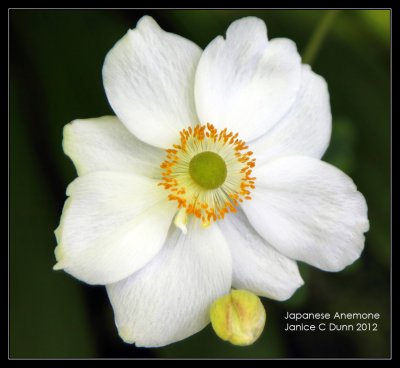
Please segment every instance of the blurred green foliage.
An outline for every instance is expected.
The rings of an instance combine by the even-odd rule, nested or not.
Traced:
[[[336,17],[313,63],[313,69],[327,80],[331,96],[333,127],[331,145],[324,158],[349,174],[367,199],[371,227],[367,234],[365,251],[359,260],[342,272],[331,274],[300,264],[305,284],[288,302],[280,303],[264,299],[268,317],[266,328],[260,340],[250,347],[234,347],[218,339],[209,327],[200,333],[184,341],[160,349],[139,349],[125,344],[119,339],[113,322],[112,310],[103,288],[88,287],[63,273],[53,271],[55,239],[52,231],[57,227],[67,185],[76,175],[72,164],[63,153],[61,145],[63,125],[74,119],[94,117],[112,113],[102,87],[101,68],[106,53],[143,14],[150,14],[167,30],[191,39],[204,48],[216,35],[223,34],[233,20],[251,14],[266,20],[269,37],[287,37],[295,41],[300,52],[304,51],[326,10],[219,10],[97,11],[83,10],[10,10],[10,342],[10,357],[292,357],[387,357],[389,353],[390,316],[389,312],[390,220],[390,12],[386,10],[343,10]],[[335,312],[371,311],[380,313],[379,331],[374,333],[283,334],[283,315],[287,311],[312,311]]]

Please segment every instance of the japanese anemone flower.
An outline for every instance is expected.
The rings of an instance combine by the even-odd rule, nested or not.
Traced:
[[[359,258],[364,246],[364,234],[369,228],[366,202],[350,178],[340,170],[320,160],[328,146],[331,132],[331,115],[328,90],[325,80],[304,66],[293,42],[283,38],[268,40],[265,22],[253,16],[241,19],[230,24],[225,37],[218,36],[203,51],[191,41],[174,34],[163,31],[151,17],[145,15],[109,52],[103,65],[103,82],[108,99],[116,115],[84,120],[75,120],[64,128],[63,149],[77,167],[78,177],[68,186],[66,202],[56,234],[57,240],[55,269],[62,269],[85,283],[105,285],[115,314],[116,325],[122,340],[141,346],[161,346],[181,340],[203,329],[209,322],[209,308],[213,301],[235,288],[248,290],[258,295],[278,300],[287,300],[303,283],[295,261],[302,261],[326,271],[339,271]]]

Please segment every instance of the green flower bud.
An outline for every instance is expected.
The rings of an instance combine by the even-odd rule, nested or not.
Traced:
[[[254,294],[245,290],[232,290],[230,294],[223,296],[215,301],[212,305],[210,311],[210,315],[212,326],[217,335],[222,339],[236,345],[244,346],[253,344],[260,336],[264,328],[266,320],[266,312],[259,298]]]

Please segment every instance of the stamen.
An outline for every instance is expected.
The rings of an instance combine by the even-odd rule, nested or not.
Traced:
[[[183,208],[181,208],[176,215],[174,220],[174,224],[179,228],[181,229],[184,234],[188,233],[187,232],[187,227],[186,227],[188,219],[188,216],[185,209]]]
[[[238,138],[238,133],[228,132],[226,128],[219,131],[211,124],[207,123],[206,125],[197,125],[193,128],[189,127],[179,132],[180,136],[180,144],[174,144],[172,148],[166,150],[166,160],[159,166],[163,169],[160,185],[169,192],[168,199],[177,202],[178,212],[174,221],[176,226],[181,228],[184,233],[186,229],[187,216],[192,215],[202,221],[203,226],[208,226],[214,221],[221,220],[229,212],[236,213],[236,206],[244,200],[251,200],[250,191],[255,188],[255,177],[251,176],[256,160],[251,157],[254,153],[248,150],[246,143]]]

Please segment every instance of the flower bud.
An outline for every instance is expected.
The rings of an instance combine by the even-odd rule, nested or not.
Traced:
[[[215,301],[212,305],[210,311],[210,315],[212,326],[217,335],[222,339],[236,345],[244,346],[253,344],[259,337],[263,331],[266,320],[266,312],[259,298],[254,294],[245,290],[232,290],[230,294],[225,295]]]

